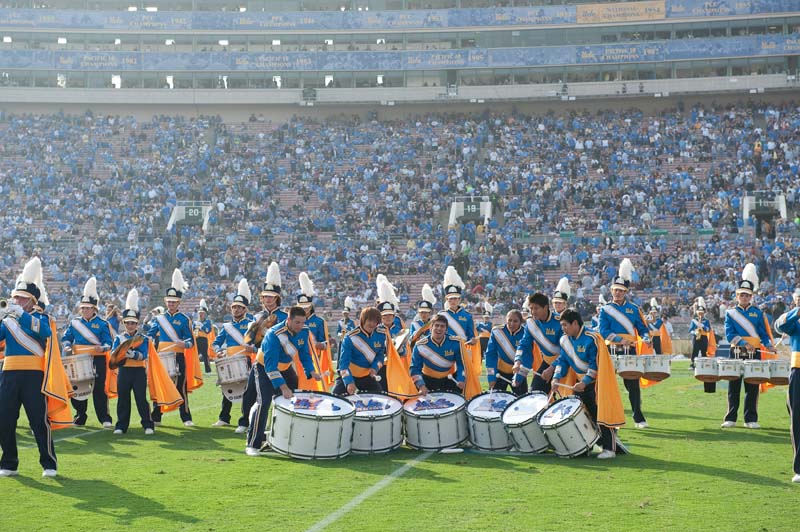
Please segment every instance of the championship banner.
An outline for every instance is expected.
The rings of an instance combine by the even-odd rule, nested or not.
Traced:
[[[577,24],[600,24],[664,20],[666,16],[665,0],[635,2],[577,5]]]

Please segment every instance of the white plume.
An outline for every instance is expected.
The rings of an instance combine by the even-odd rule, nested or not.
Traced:
[[[266,283],[275,286],[281,286],[282,282],[281,279],[280,266],[274,261],[269,265],[266,277]]]
[[[607,303],[607,301],[602,293],[600,295],[599,293],[598,301],[600,305],[606,305]]]
[[[247,280],[244,278],[239,281],[237,290],[237,294],[245,297],[249,302],[252,296],[250,287],[249,286]]]
[[[390,302],[397,308],[399,308],[400,301],[396,295],[394,286],[385,278],[387,277],[379,275],[377,281],[377,290],[379,302]]]
[[[654,297],[652,297],[650,301],[650,305],[651,309],[656,308],[658,308],[658,302],[656,298]]]
[[[634,268],[632,263],[629,258],[624,258],[620,264],[619,269],[619,277],[626,281],[631,281]]]
[[[753,283],[753,290],[757,291],[759,287],[759,279],[755,265],[751,263],[747,263],[742,272],[742,279],[749,281]]]
[[[562,292],[566,294],[568,298],[571,296],[571,288],[567,277],[562,277],[558,282],[556,289],[556,291]]]
[[[453,266],[448,266],[445,272],[443,282],[444,287],[452,285],[456,286],[463,290],[466,287],[462,279],[456,270]]]
[[[706,306],[705,301],[703,297],[698,297],[696,303],[697,307],[701,307],[706,308]]]
[[[432,304],[432,305],[436,305],[437,299],[434,294],[432,289],[429,284],[425,283],[422,288],[421,294],[423,300]]]
[[[138,313],[139,309],[139,296],[138,291],[135,287],[128,292],[126,299],[125,306],[125,310],[132,310]]]
[[[186,292],[188,289],[188,285],[184,279],[180,269],[176,268],[173,273],[171,287],[181,292]]]
[[[314,288],[314,284],[311,280],[306,272],[301,272],[299,276],[299,282],[302,294],[309,297],[313,297],[316,293]]]
[[[198,305],[198,308],[208,308],[205,299],[201,299]]]
[[[49,306],[49,297],[46,290],[43,280],[43,273],[40,267],[39,276],[36,283],[40,290],[40,294],[39,301],[44,307]]]
[[[378,274],[376,278],[376,286],[385,283],[391,286],[392,290],[397,291],[397,287],[394,286],[388,279],[384,274]]]
[[[90,297],[96,300],[100,300],[97,291],[97,279],[93,276],[86,281],[83,291],[83,297]]]
[[[493,306],[487,301],[484,301],[483,305],[485,313],[490,314],[492,314],[493,310]]]
[[[33,257],[24,266],[22,273],[18,279],[18,281],[23,281],[30,284],[36,284],[38,280],[42,278],[42,266],[39,257]]]
[[[349,296],[348,295],[345,299],[344,306],[345,308],[352,309],[354,308],[354,303],[353,299]]]

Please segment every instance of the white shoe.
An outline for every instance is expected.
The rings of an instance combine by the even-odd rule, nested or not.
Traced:
[[[19,474],[17,470],[14,470],[0,469],[0,477],[9,477],[18,476]],[[798,477],[798,475],[795,476]]]
[[[800,483],[800,474],[795,474],[792,479],[792,482],[795,483]],[[3,471],[0,471],[0,477],[2,472]],[[16,473],[16,470],[15,472],[12,473]]]
[[[649,424],[645,421],[642,422],[639,422],[635,423],[635,427],[639,429],[649,428]]]
[[[725,421],[721,424],[721,428],[733,428],[736,426],[736,422],[732,421]]]
[[[219,420],[212,424],[212,427],[218,427],[229,426],[229,423],[221,420]]]
[[[260,450],[252,447],[246,447],[245,452],[246,456],[256,457],[261,455]]]
[[[122,433],[124,432],[120,429],[117,429],[113,431],[113,434],[118,435],[124,434]]]
[[[237,426],[236,430],[235,428],[235,433],[238,434],[242,434],[247,432],[248,428],[248,427],[241,426]]]
[[[113,427],[113,424],[110,422],[106,421],[105,423],[104,421],[102,425],[104,429],[109,429]]]
[[[609,450],[604,450],[596,457],[601,460],[606,459],[610,459],[615,458],[616,454],[615,451]]]
[[[45,469],[44,471],[43,469],[42,477],[49,478],[53,478],[57,476],[57,470],[53,469]]]
[[[189,427],[193,427],[194,425],[193,421],[189,420],[189,421],[184,422],[184,426]]]
[[[154,433],[154,429],[150,428],[146,428],[144,432],[145,435],[153,435]]]
[[[759,423],[757,422],[750,422],[744,424],[746,428],[755,429],[760,429],[761,427]]]

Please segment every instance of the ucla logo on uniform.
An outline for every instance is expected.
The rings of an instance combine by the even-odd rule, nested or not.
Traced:
[[[577,346],[577,352],[581,352],[582,353],[586,351],[586,347],[581,345]]]
[[[750,317],[757,317],[757,313],[753,312],[751,312],[747,315]]]
[[[89,326],[94,329],[99,329],[99,325],[95,323],[94,323]]]
[[[628,314],[633,314],[633,309],[627,308],[626,310],[625,308],[625,313]]]
[[[452,350],[445,350],[444,354],[449,357],[450,356],[454,356],[454,351]]]
[[[380,348],[382,345],[382,343],[378,342],[374,342],[373,345],[374,348]]]
[[[176,320],[178,319],[174,320],[171,322],[175,325],[181,325],[181,324],[180,320]]]
[[[465,316],[461,316],[457,319],[460,321],[466,321],[466,317]]]
[[[550,328],[546,328],[545,334],[550,335],[556,334],[555,333],[554,329]]]
[[[304,345],[304,340],[302,339],[298,339],[297,344],[299,346],[300,346]]]

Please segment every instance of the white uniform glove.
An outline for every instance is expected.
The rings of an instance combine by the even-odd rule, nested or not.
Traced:
[[[193,341],[190,339],[188,339],[184,341],[184,345],[187,349],[192,347],[193,345]]]
[[[126,354],[126,358],[132,359],[136,359],[137,357],[137,352],[134,350],[127,350]]]
[[[7,314],[12,314],[18,317],[23,315],[25,311],[24,310],[21,306],[17,304],[11,303],[10,305],[9,303],[7,310]]]

